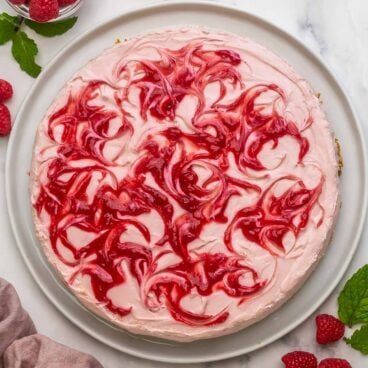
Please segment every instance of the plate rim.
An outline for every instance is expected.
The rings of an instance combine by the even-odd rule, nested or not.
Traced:
[[[247,10],[239,9],[232,5],[216,3],[208,0],[172,0],[161,3],[133,7],[99,23],[76,36],[64,47],[59,50],[49,61],[26,95],[18,111],[12,129],[17,130],[21,125],[20,118],[35,90],[42,81],[43,75],[47,73],[59,59],[65,53],[93,32],[117,21],[121,18],[133,16],[146,11],[158,11],[184,5],[190,7],[199,6],[234,12],[243,17],[251,20],[278,33],[283,37],[293,42],[317,62],[325,74],[338,87],[338,91],[346,102],[347,107],[354,120],[349,123],[357,130],[357,139],[360,145],[362,156],[362,167],[364,171],[361,178],[364,188],[360,218],[350,249],[345,258],[345,262],[340,268],[334,280],[319,298],[308,309],[302,316],[282,329],[271,337],[257,344],[252,348],[239,349],[229,352],[219,354],[210,359],[206,358],[183,359],[159,356],[145,352],[143,357],[139,352],[128,347],[123,348],[111,342],[107,342],[92,329],[82,323],[71,315],[65,312],[51,293],[47,289],[37,272],[36,268],[28,258],[21,245],[22,241],[17,229],[16,210],[10,199],[11,185],[11,170],[10,153],[16,149],[15,133],[11,135],[7,146],[5,168],[5,197],[9,220],[15,240],[23,261],[38,286],[47,298],[63,315],[80,329],[100,342],[117,350],[133,356],[159,362],[182,364],[200,363],[223,360],[249,353],[271,344],[293,330],[306,320],[325,302],[341,281],[348,269],[359,245],[367,214],[368,194],[367,184],[368,180],[368,163],[367,148],[361,123],[352,100],[330,66],[313,50],[297,37],[269,21]]]

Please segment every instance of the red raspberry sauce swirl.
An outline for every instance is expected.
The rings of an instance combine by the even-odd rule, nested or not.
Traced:
[[[311,209],[317,203],[323,184],[323,178],[315,188],[308,189],[300,178],[290,175],[279,178],[268,188],[263,190],[249,179],[248,171],[268,172],[258,158],[263,146],[270,141],[275,149],[280,138],[290,136],[299,145],[298,159],[300,164],[309,149],[308,141],[292,120],[282,115],[276,105],[285,101],[284,91],[274,84],[249,85],[239,72],[239,66],[244,62],[236,52],[229,50],[207,50],[197,44],[189,44],[179,50],[159,49],[160,61],[137,60],[121,63],[115,71],[117,79],[128,81],[123,87],[103,80],[88,81],[78,93],[72,92],[64,106],[50,116],[48,122],[48,138],[58,146],[57,155],[49,161],[47,169],[47,182],[43,183],[34,206],[38,215],[44,210],[50,218],[49,235],[53,251],[61,262],[78,270],[68,282],[73,283],[76,277],[82,275],[90,276],[94,297],[112,312],[121,316],[129,314],[134,307],[124,308],[116,306],[108,296],[109,289],[127,282],[121,265],[124,260],[141,290],[141,303],[152,310],[163,304],[175,320],[191,326],[208,326],[224,322],[230,316],[226,308],[214,315],[194,313],[182,307],[181,300],[192,293],[202,296],[208,296],[219,290],[242,303],[266,287],[270,280],[262,279],[258,273],[244,262],[244,256],[237,253],[233,245],[232,233],[239,228],[245,238],[265,249],[275,257],[282,256],[285,251],[282,239],[289,231],[296,237],[307,224]],[[193,97],[197,103],[191,120],[186,122],[190,129],[185,131],[176,124],[146,135],[137,148],[140,156],[123,179],[114,174],[113,168],[119,166],[117,160],[104,158],[104,146],[113,140],[120,139],[123,155],[125,146],[135,131],[135,117],[124,108],[129,102],[131,89],[139,90],[139,109],[141,118],[147,123],[154,122],[158,127],[167,121],[176,122],[178,105],[187,97]],[[189,244],[199,237],[204,227],[211,223],[228,224],[223,237],[225,253],[195,253],[188,251]],[[232,219],[225,214],[230,200],[240,195],[240,190],[258,196],[256,203],[237,212]],[[137,216],[154,211],[164,223],[164,234],[159,241],[152,243],[151,229],[141,222]],[[70,226],[99,235],[79,249],[68,240],[67,230]],[[158,271],[158,260],[169,252],[165,244],[181,261]],[[219,97],[208,108],[204,91],[211,84],[219,85]],[[120,240],[130,225],[142,235],[142,243]],[[93,196],[93,201],[89,201],[86,193],[95,172],[102,178]],[[237,168],[243,175],[242,180],[228,175],[229,156],[233,157]],[[274,195],[274,187],[283,179],[293,183],[281,196]],[[96,105],[95,98],[102,95],[107,90],[112,96],[107,106]],[[202,183],[194,168],[200,165],[212,174]],[[242,91],[235,100],[226,103],[227,92],[238,87]],[[59,250],[58,243],[70,251],[74,260],[66,259]],[[112,135],[109,129],[111,122],[118,120],[119,126]],[[90,164],[79,166],[71,164],[80,160],[89,160]],[[275,97],[269,102],[263,102],[262,97],[270,93]],[[240,281],[245,275],[253,281],[246,286]],[[174,202],[182,209],[181,215],[175,216]],[[155,185],[149,185],[146,179],[149,174],[154,179]],[[162,247],[163,251],[153,254],[152,248]],[[54,132],[58,129],[62,132],[58,138]]]

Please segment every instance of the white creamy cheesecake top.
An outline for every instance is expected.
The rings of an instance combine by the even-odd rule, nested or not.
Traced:
[[[47,258],[74,294],[95,313],[132,332],[181,341],[188,341],[230,334],[263,318],[288,299],[305,280],[323,254],[332,234],[339,206],[338,165],[333,135],[315,94],[303,78],[298,75],[288,63],[255,42],[229,33],[193,27],[153,31],[115,45],[90,62],[72,77],[54,100],[40,125],[35,145],[31,181],[31,194],[36,232]]]

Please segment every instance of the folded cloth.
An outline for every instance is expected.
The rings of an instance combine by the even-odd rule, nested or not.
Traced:
[[[4,368],[61,368],[102,368],[101,364],[96,359],[89,355],[75,350],[58,343],[42,335],[37,334],[35,335],[28,336],[16,341],[8,347],[4,354],[3,359]]]
[[[64,346],[44,336],[38,334],[34,325],[27,312],[23,309],[18,296],[13,286],[0,277],[0,367],[3,360],[3,368],[104,368],[96,359],[89,355]]]
[[[36,333],[36,329],[27,312],[23,308],[14,287],[5,280],[0,277],[0,357],[2,356],[6,348],[15,340]]]

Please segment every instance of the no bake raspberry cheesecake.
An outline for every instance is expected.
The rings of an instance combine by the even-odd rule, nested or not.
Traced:
[[[333,134],[317,98],[305,80],[297,74],[289,64],[255,42],[229,33],[187,27],[179,29],[165,29],[141,35],[114,46],[86,65],[68,82],[53,102],[40,125],[35,145],[31,181],[31,197],[37,236],[49,261],[80,301],[99,315],[130,332],[181,341],[209,338],[235,332],[265,317],[283,303],[301,286],[323,254],[330,240],[339,206],[338,163]]]

